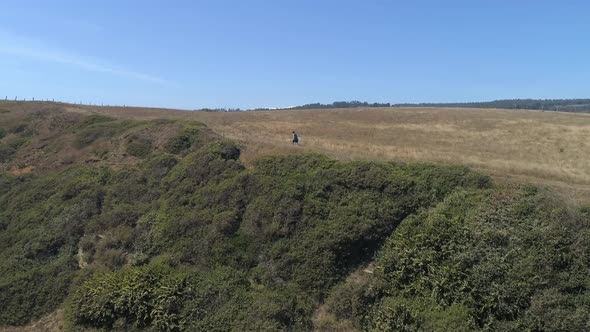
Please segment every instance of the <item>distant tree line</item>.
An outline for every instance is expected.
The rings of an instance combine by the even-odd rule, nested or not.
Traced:
[[[291,109],[313,109],[334,108],[346,108],[369,107],[389,107],[392,105],[389,103],[372,103],[356,101],[338,101],[328,104],[315,103],[292,107]]]
[[[541,110],[571,112],[585,112],[590,113],[590,99],[504,99],[485,102],[444,103],[401,103],[397,104],[385,103],[372,103],[356,101],[339,101],[327,104],[315,103],[292,107],[289,109],[317,109],[340,108],[377,107],[445,107],[468,108],[487,108],[510,109],[518,109]]]
[[[243,111],[239,108],[200,108],[202,109],[198,109],[195,111],[213,112],[236,112]]]
[[[470,108],[488,108],[511,109],[523,109],[542,110],[553,111],[576,112],[590,112],[590,99],[505,99],[486,102],[451,103],[429,103],[407,104],[395,104],[394,107],[447,107]]]
[[[250,111],[267,111],[281,109],[320,109],[343,108],[373,107],[389,107],[393,106],[389,103],[372,103],[356,101],[337,101],[329,104],[314,103],[291,107],[285,108],[272,108],[262,107],[250,109],[244,109]],[[202,108],[197,111],[218,112],[229,112],[244,111],[239,108]]]

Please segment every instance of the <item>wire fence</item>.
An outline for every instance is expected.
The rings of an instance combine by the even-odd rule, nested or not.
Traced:
[[[128,107],[128,105],[114,105],[102,103],[82,101],[71,101],[57,100],[53,98],[49,99],[50,98],[41,98],[31,97],[29,98],[16,96],[12,97],[5,95],[4,99],[0,99],[0,101],[9,102],[50,102],[62,104],[76,105],[85,106],[95,106],[118,107]]]

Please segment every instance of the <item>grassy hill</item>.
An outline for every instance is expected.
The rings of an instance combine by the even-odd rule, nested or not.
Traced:
[[[590,115],[586,114],[514,110],[450,108],[369,108],[240,112],[198,112],[137,108],[117,108],[85,107],[74,109],[78,111],[93,112],[124,119],[140,119],[145,120],[163,118],[202,122],[214,131],[239,143],[242,148],[241,160],[248,165],[255,160],[263,156],[317,152],[341,160],[367,160],[413,162],[429,162],[448,165],[465,165],[491,176],[497,181],[506,182],[533,183],[550,187],[581,202],[590,202],[590,165],[587,157],[590,153]],[[293,147],[290,143],[290,132],[295,129],[304,139],[301,145]]]
[[[118,112],[118,118],[92,113],[90,109],[51,104],[31,104],[6,106],[0,117],[2,161],[0,171],[0,325],[22,325],[63,308],[64,325],[70,330],[223,331],[277,331],[336,330],[411,331],[530,330],[539,331],[584,330],[590,328],[590,210],[548,189],[530,185],[506,185],[462,166],[376,161],[345,161],[307,152],[248,159],[248,168],[241,160],[242,148],[182,112],[170,111],[167,120],[155,119],[162,111],[144,110],[136,116],[116,109],[102,109],[101,113]]]

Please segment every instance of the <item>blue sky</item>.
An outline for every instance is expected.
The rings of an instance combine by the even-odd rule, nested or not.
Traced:
[[[53,99],[75,102],[136,105],[193,109],[204,107],[280,107],[316,102],[355,100],[374,102],[444,102],[477,101],[507,98],[565,98],[590,97],[590,1],[477,1],[294,0],[188,1],[47,1],[7,0],[0,3],[0,98]]]

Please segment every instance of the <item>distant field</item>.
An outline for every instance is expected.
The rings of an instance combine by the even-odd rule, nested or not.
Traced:
[[[142,108],[113,108],[68,106],[70,110],[84,112],[90,110],[121,117],[134,118],[181,118],[202,121],[215,131],[229,138],[239,141],[244,147],[243,158],[247,163],[261,156],[282,153],[294,153],[314,151],[324,153],[339,159],[360,159],[418,161],[467,165],[483,171],[498,178],[547,184],[570,196],[590,201],[590,114],[582,114],[535,111],[484,109],[423,108],[384,108],[235,112],[231,113],[195,112]],[[304,138],[300,146],[292,146],[289,135],[293,129]]]

